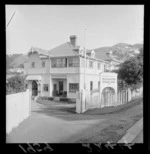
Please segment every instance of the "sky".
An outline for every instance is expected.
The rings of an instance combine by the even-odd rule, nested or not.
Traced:
[[[11,21],[6,29],[6,54],[11,54],[20,53],[25,54],[29,51],[32,46],[41,48],[47,50],[49,50],[71,40],[68,39],[70,35],[77,35],[77,44],[84,47],[88,49],[93,49],[106,46],[110,46],[114,45],[118,43],[129,43],[127,44],[143,43],[143,35],[144,9],[144,5],[5,5],[6,16],[6,26],[15,10],[16,11]]]

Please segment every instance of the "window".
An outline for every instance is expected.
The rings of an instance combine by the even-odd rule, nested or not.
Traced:
[[[89,61],[89,67],[92,68],[93,68],[93,61]]]
[[[45,67],[45,61],[42,61],[42,67]]]
[[[97,63],[97,68],[100,69],[101,69],[101,63]]]
[[[79,84],[77,83],[69,83],[69,92],[72,93],[76,93],[76,91],[79,91]]]
[[[43,84],[43,91],[48,91],[48,84]]]
[[[51,65],[53,68],[56,67],[67,67],[67,58],[55,58],[57,59],[52,59],[51,61]]]
[[[98,89],[100,89],[100,81],[98,81]]]
[[[85,65],[85,59],[81,59],[81,67],[84,67]],[[88,65],[88,60],[86,58],[86,68]]]
[[[68,58],[68,66],[71,67],[78,67],[79,65],[79,58],[75,57],[72,57]]]
[[[90,89],[92,92],[93,88],[93,81],[90,81]]]
[[[104,73],[106,70],[106,65],[104,63]]]
[[[32,68],[36,67],[35,66],[35,62],[32,62]]]

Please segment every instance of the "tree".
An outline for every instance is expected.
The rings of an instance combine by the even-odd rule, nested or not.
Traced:
[[[122,80],[126,86],[132,89],[136,89],[140,87],[141,87],[141,86],[143,82],[143,49],[140,49],[140,54],[139,54],[136,56],[131,58],[123,63],[120,68],[118,72],[118,76],[119,80]]]

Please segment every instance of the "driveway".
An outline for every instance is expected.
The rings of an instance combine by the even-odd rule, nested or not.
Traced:
[[[89,128],[94,125],[99,124],[105,120],[105,118],[100,118],[99,115],[96,119],[92,116],[83,116],[75,113],[75,104],[69,104],[57,102],[52,101],[48,103],[44,103],[40,104],[34,101],[32,101],[32,113],[30,117],[22,122],[17,128],[13,129],[13,130],[8,136],[7,134],[6,141],[8,143],[45,143],[43,142],[52,143],[59,143],[64,142],[64,140],[83,131],[85,129]]]
[[[125,130],[132,126],[143,114],[143,103],[138,104],[126,110],[119,112],[111,114],[95,115],[84,115],[75,113],[75,104],[67,104],[65,101],[64,103],[51,101],[42,101],[42,104],[34,101],[32,103],[32,113],[30,117],[24,121],[7,136],[7,143],[45,143],[43,142],[52,143],[81,143],[86,142],[95,143],[104,143],[109,140],[114,140],[114,144],[125,134]],[[125,127],[125,129],[122,128]]]

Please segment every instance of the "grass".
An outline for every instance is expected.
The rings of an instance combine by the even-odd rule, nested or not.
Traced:
[[[143,99],[144,98],[140,98],[133,100],[125,104],[114,107],[113,106],[101,108],[99,110],[98,108],[87,110],[85,113],[84,111],[84,115],[102,115],[107,114],[118,113],[126,110],[130,108],[135,106],[136,105],[140,104]]]
[[[75,141],[75,143],[105,143],[109,142],[112,143],[116,143],[126,134],[127,130],[135,124],[142,116],[142,114],[137,115],[133,116],[126,120],[120,120],[115,123],[116,124],[111,124],[102,130],[97,132],[98,133],[94,133],[92,136],[85,138],[80,139]]]

